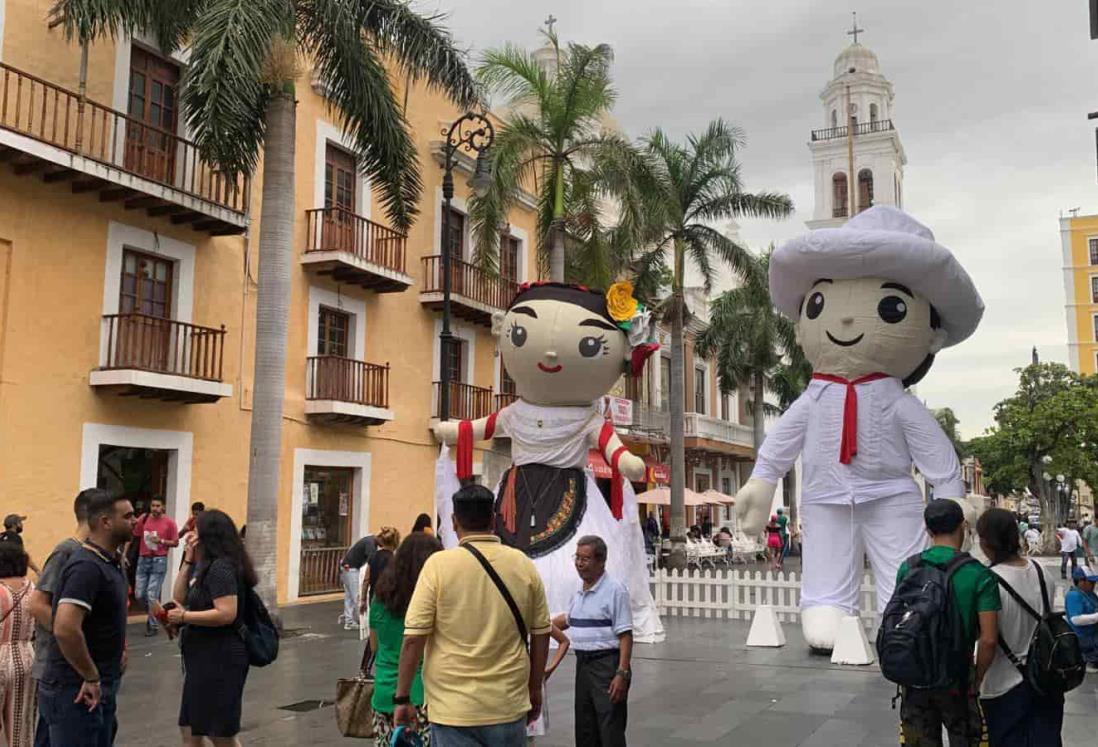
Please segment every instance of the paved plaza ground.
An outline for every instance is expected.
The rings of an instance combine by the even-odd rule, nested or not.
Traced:
[[[857,668],[832,666],[827,658],[807,654],[796,625],[785,625],[789,645],[780,649],[746,649],[747,623],[697,619],[667,618],[667,641],[654,645],[637,645],[634,684],[630,699],[629,743],[636,746],[741,745],[748,747],[884,747],[897,744],[897,713],[889,708],[894,688],[882,679],[876,667]],[[336,678],[354,673],[362,650],[356,634],[336,628],[337,604],[325,603],[283,609],[285,624],[296,633],[284,642],[279,662],[266,669],[252,671],[247,687],[242,742],[246,745],[309,745],[318,747],[369,742],[340,738],[331,706],[297,712],[281,708],[305,701],[332,700]],[[131,661],[120,698],[120,730],[118,744],[127,747],[173,746],[179,743],[175,726],[181,686],[180,662],[176,648],[162,637],[146,639],[138,626],[131,627]],[[1098,675],[1089,675],[1084,685],[1068,696],[1064,734],[1067,747],[1093,747],[1098,741]],[[572,745],[572,661],[571,656],[549,684],[550,735],[537,743],[546,747]]]

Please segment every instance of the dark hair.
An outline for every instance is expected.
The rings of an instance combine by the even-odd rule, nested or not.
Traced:
[[[538,282],[523,285],[509,305],[508,311],[522,301],[547,300],[554,300],[579,306],[601,317],[616,326],[617,322],[610,316],[604,291],[592,290],[580,285],[551,282]]]
[[[478,532],[488,531],[491,527],[494,511],[495,498],[491,491],[481,485],[472,484],[461,487],[453,496],[453,514],[464,531]]]
[[[992,565],[1008,561],[1018,556],[1020,551],[1020,541],[1016,524],[1010,512],[1000,508],[990,508],[982,514],[977,522],[976,532],[984,545]]]
[[[950,499],[936,499],[928,502],[924,512],[924,520],[927,531],[934,536],[953,534],[965,520],[963,509],[959,503]]]
[[[384,569],[374,587],[375,599],[383,604],[388,611],[395,616],[402,618],[406,611],[422,569],[428,557],[443,549],[438,539],[423,532],[414,532],[403,540],[392,559]]]
[[[238,531],[232,519],[223,511],[212,509],[201,513],[196,521],[196,527],[201,558],[201,567],[196,577],[199,583],[212,562],[218,559],[227,559],[242,574],[245,584],[249,587],[254,587],[258,582],[258,577]]]
[[[198,501],[191,504],[191,511],[194,512],[196,511],[199,512],[205,511],[206,507],[204,503],[200,501]]]
[[[421,532],[425,529],[430,529],[432,524],[430,515],[422,512],[416,519],[412,529],[412,533]]]
[[[935,359],[935,355],[932,353],[927,355],[921,363],[906,377],[902,381],[903,386],[906,388],[910,387],[922,380],[929,371]],[[935,330],[941,328],[941,320],[939,312],[931,304],[930,309],[930,327]]]
[[[17,542],[0,542],[0,578],[26,577],[29,557],[22,547]]]
[[[123,497],[107,490],[96,490],[89,498],[87,508],[87,520],[89,527],[103,517],[112,515],[116,503],[124,499]]]
[[[596,535],[587,535],[580,537],[577,541],[577,547],[584,546],[591,548],[595,559],[604,562],[607,558],[608,551],[605,541],[600,537]]]
[[[83,524],[88,523],[89,515],[89,508],[92,501],[97,495],[110,495],[109,491],[98,488],[88,488],[78,493],[74,500],[73,508],[75,517],[78,522]]]

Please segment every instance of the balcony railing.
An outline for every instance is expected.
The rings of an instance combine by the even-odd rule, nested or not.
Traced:
[[[517,401],[518,397],[517,393],[498,393],[494,395],[494,411],[498,411],[511,404]]]
[[[248,180],[245,176],[228,177],[201,159],[197,146],[193,142],[107,107],[69,90],[0,62],[0,127],[153,182],[242,215],[247,210]]]
[[[669,414],[667,410],[642,402],[633,400],[632,409],[632,422],[628,428],[631,433],[657,441],[666,440],[669,434]]]
[[[344,208],[334,206],[306,211],[308,234],[305,252],[346,252],[366,262],[403,274],[405,270],[406,235],[356,214]]]
[[[449,382],[450,391],[449,416],[451,420],[472,420],[485,417],[493,412],[493,391],[489,388],[483,388],[458,382]],[[432,412],[435,417],[441,417],[440,389],[441,383],[436,381],[433,385],[433,401]]]
[[[518,284],[514,281],[504,278],[490,276],[477,266],[461,260],[451,259],[451,296],[460,296],[483,305],[497,309],[505,309],[513,299],[518,289]],[[423,257],[424,274],[423,293],[441,293],[443,289],[443,276],[441,268],[441,257],[437,255]]]
[[[859,123],[854,126],[854,136],[878,132],[885,132],[894,130],[895,128],[891,120],[879,120]],[[848,127],[844,126],[815,130],[811,131],[811,140],[815,142],[841,138],[846,138],[848,134]]]
[[[316,356],[307,358],[307,400],[331,400],[388,409],[389,372],[391,367],[337,356]]]
[[[748,448],[753,448],[753,429],[749,426],[695,413],[689,412],[684,414],[684,436],[693,437],[742,446]]]
[[[183,322],[140,314],[131,313],[104,315],[107,343],[105,360],[99,370],[136,370],[217,382],[222,381],[223,375],[225,328],[214,329]]]
[[[349,547],[302,548],[300,562],[299,591],[300,596],[337,592],[342,590],[340,575],[340,564]]]

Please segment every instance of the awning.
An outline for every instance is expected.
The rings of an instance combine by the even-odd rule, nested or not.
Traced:
[[[588,453],[588,463],[597,479],[610,479],[612,476],[612,471],[609,465],[599,451],[595,449],[590,449]]]
[[[654,483],[667,483],[670,479],[670,471],[667,465],[656,461],[650,456],[645,458],[646,468],[646,481]],[[597,479],[611,479],[611,468],[598,450],[590,449],[588,455],[588,463]]]

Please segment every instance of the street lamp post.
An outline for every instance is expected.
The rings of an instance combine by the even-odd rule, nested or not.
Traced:
[[[443,296],[442,327],[440,335],[440,372],[439,419],[444,421],[450,418],[450,381],[449,358],[453,337],[451,330],[451,293],[452,287],[451,254],[449,231],[451,204],[454,193],[453,169],[459,149],[476,153],[476,168],[468,184],[478,196],[483,196],[490,184],[490,172],[488,162],[488,151],[494,139],[494,127],[485,115],[468,111],[452,123],[448,129],[441,131],[444,136],[444,173],[442,188],[444,202],[441,226],[440,269],[443,281]]]

